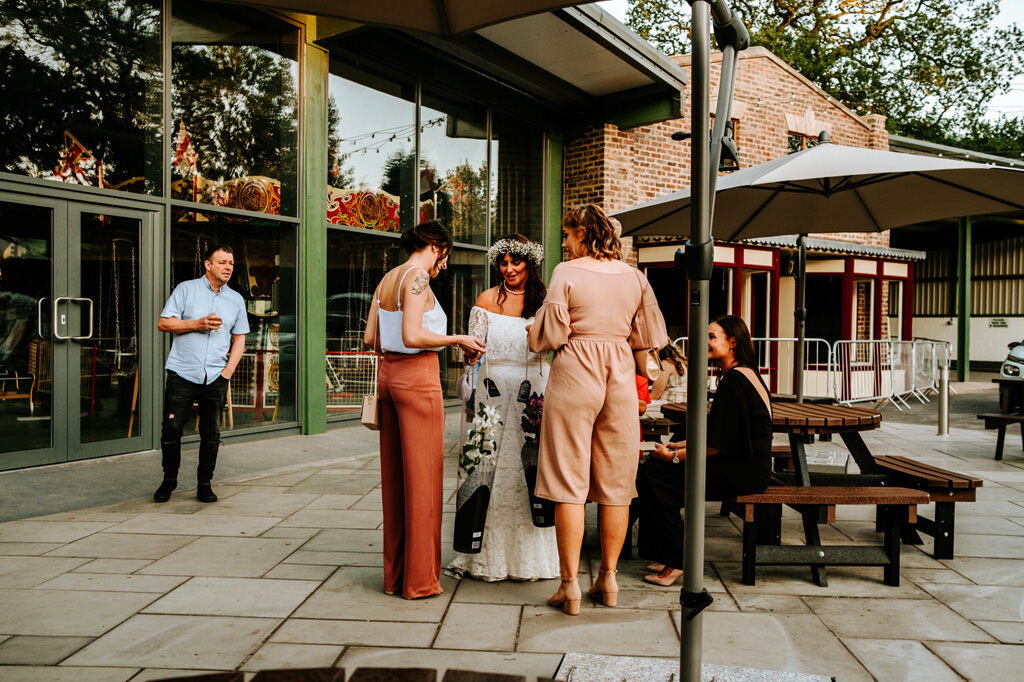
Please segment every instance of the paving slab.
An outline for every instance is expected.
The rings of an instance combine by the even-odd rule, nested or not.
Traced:
[[[453,579],[443,575],[440,582],[445,593],[425,599],[405,600],[397,595],[388,595],[383,592],[383,577],[380,569],[365,567],[341,567],[319,587],[293,615],[297,618],[326,619],[357,619],[388,621],[399,619],[411,622],[441,622],[456,585]]]
[[[47,557],[21,556],[0,556],[0,588],[27,588],[36,586],[86,563],[88,559],[78,559]]]
[[[380,484],[379,473],[374,475],[330,473],[320,472],[291,487],[289,492],[298,493],[365,495]]]
[[[77,573],[96,573],[129,574],[134,572],[152,563],[150,559],[107,559],[101,558],[90,561],[73,570]]]
[[[927,680],[931,682],[961,682],[960,676],[930,650],[918,641],[894,639],[877,639],[843,638],[843,642],[858,659],[865,668],[879,680]]]
[[[383,552],[383,541],[382,532],[378,530],[362,529],[347,529],[329,528],[322,531],[302,545],[303,551],[360,552]]]
[[[433,645],[440,648],[500,651],[514,651],[516,647],[516,637],[519,626],[521,607],[516,605],[503,605],[460,603],[452,603],[449,608]]]
[[[222,515],[235,516],[286,517],[298,511],[315,500],[318,495],[310,494],[292,494],[257,492],[241,492],[215,504],[209,505],[195,515],[199,516]]]
[[[297,550],[285,560],[284,564],[293,563],[313,565],[319,564],[335,567],[342,566],[383,567],[382,553],[338,551],[315,551]]]
[[[678,679],[680,668],[678,659],[612,656],[589,654],[567,653],[561,663],[554,679],[581,682],[619,682],[624,679],[633,682],[673,682]],[[812,675],[707,664],[703,664],[701,671],[702,682],[830,682],[833,678],[823,675]]]
[[[260,577],[298,548],[300,542],[284,539],[244,538],[201,538],[155,562],[139,572],[145,574],[220,577]]]
[[[298,511],[282,521],[278,527],[288,527],[292,526],[349,529],[376,529],[382,524],[382,513],[377,511],[343,509],[345,510],[325,509],[311,509]],[[1024,527],[1019,527],[1022,532]]]
[[[703,663],[743,667],[784,672],[824,675],[845,681],[871,682],[872,678],[855,657],[851,655],[834,634],[813,614],[736,613],[708,613],[704,616]]]
[[[277,524],[281,517],[269,517],[265,518],[245,516],[191,514],[187,515],[175,514],[143,513],[113,527],[113,531],[120,533],[134,533],[211,536],[256,536]]]
[[[0,524],[0,542],[67,543],[103,530],[116,524],[112,522],[51,522],[31,520],[23,520],[4,523]]]
[[[1013,622],[974,620],[975,624],[986,631],[1001,643],[1008,644],[1024,644],[1024,623],[1019,620]]]
[[[115,666],[133,664],[137,667],[232,670],[242,663],[280,623],[280,619],[140,614],[133,617],[68,659],[65,664],[75,666]]]
[[[828,587],[821,587],[812,582],[809,568],[805,566],[776,566],[758,567],[755,586],[741,584],[741,564],[732,562],[715,562],[714,565],[728,590],[733,594],[785,594],[803,596],[833,596],[893,598],[912,598],[929,599],[928,594],[910,581],[902,581],[899,587],[888,586],[882,581],[882,567],[828,567]]]
[[[804,614],[810,613],[810,609],[800,597],[792,595],[751,594],[746,593],[734,595],[735,601],[740,611],[754,613],[764,612],[769,613]]]
[[[70,573],[59,576],[40,585],[40,589],[62,590],[151,593],[163,594],[179,585],[187,579],[183,577],[165,576],[102,574]]]
[[[0,632],[7,634],[70,636],[98,636],[114,627],[156,599],[155,594],[36,589],[0,589]]]
[[[370,494],[364,496],[358,495],[325,494],[321,494],[312,502],[306,507],[309,509],[332,509],[339,510],[348,509],[361,500],[366,499]],[[379,503],[379,495],[376,496]]]
[[[273,636],[271,641],[279,642],[348,645],[378,645],[384,643],[396,647],[430,647],[437,632],[438,624],[384,621],[379,619],[371,620],[324,620],[300,618],[291,618]],[[395,610],[392,617],[404,617],[401,612]],[[353,618],[359,614],[352,613]]]
[[[958,557],[943,562],[951,569],[964,576],[975,583],[985,585],[998,585],[1024,587],[1024,554],[1020,558],[1006,559],[994,558]]]
[[[262,533],[259,537],[270,538],[278,538],[307,540],[321,532],[322,528],[285,527],[275,526]]]
[[[206,674],[211,674],[227,672],[233,672],[226,670],[204,670],[182,669],[152,668],[145,668],[135,676],[131,678],[130,682],[151,682],[182,677],[194,677]]]
[[[1024,588],[1012,586],[926,584],[921,586],[939,601],[966,618],[973,620],[986,620],[1019,621],[1024,617],[1021,606],[1024,602]]]
[[[588,653],[601,653],[636,656],[670,656],[678,652],[680,640],[668,614],[663,611],[618,608],[614,609],[602,608],[582,609],[580,616],[569,616],[557,609],[547,606],[524,606],[517,651],[557,653],[569,651]]]
[[[101,532],[68,544],[51,552],[48,556],[70,556],[118,559],[144,559],[153,560],[161,558],[197,539],[197,535],[158,535],[111,532]]]
[[[955,642],[929,642],[927,646],[970,682],[991,682],[997,680],[1011,681],[1020,679],[1020,673],[1024,666],[1024,647],[1000,644],[978,644]]]
[[[562,654],[543,654],[515,652],[485,652],[465,650],[435,649],[405,649],[366,647],[348,647],[337,665],[351,672],[360,667],[426,667],[438,670],[439,680],[448,669],[484,671],[502,674],[524,675],[528,682],[535,682],[538,677],[548,678],[554,675],[562,658]]]
[[[63,546],[63,543],[27,542],[0,542],[0,555],[11,555],[38,556]]]
[[[990,636],[944,605],[933,601],[897,599],[814,597],[804,597],[805,601],[814,613],[836,634],[841,637],[930,640],[991,641]]]
[[[63,666],[55,667],[25,666],[0,666],[0,678],[5,682],[38,682],[43,679],[49,682],[124,682],[130,679],[138,672],[138,668],[88,667],[67,667]]]
[[[278,580],[239,578],[200,577],[191,579],[147,607],[143,612],[172,614],[265,617],[286,617],[310,594],[319,586],[319,581]]]
[[[310,580],[321,582],[327,579],[334,571],[337,567],[330,565],[318,565],[292,564],[282,563],[267,572],[263,577],[269,579]]]
[[[295,644],[270,642],[265,644],[240,668],[244,671],[255,671],[289,668],[331,668],[343,651],[345,647],[332,645]]]
[[[94,640],[89,637],[29,636],[31,635],[11,637],[0,644],[0,665],[55,665]]]

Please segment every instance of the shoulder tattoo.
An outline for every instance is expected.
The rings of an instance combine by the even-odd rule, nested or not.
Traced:
[[[429,277],[425,271],[421,271],[416,274],[413,284],[412,294],[417,295],[422,294],[427,289],[429,282]]]

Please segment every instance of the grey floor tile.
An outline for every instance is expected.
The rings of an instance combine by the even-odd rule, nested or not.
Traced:
[[[164,594],[184,582],[185,577],[133,575],[70,573],[59,576],[40,585],[39,589],[120,592],[153,593]]]
[[[327,579],[334,571],[336,567],[331,565],[319,565],[297,564],[282,563],[272,569],[262,576],[263,578],[272,579],[305,580],[314,580],[320,582]]]
[[[23,556],[0,556],[0,588],[26,588],[33,587],[69,571],[87,562],[87,559]]]
[[[871,639],[843,638],[843,642],[865,667],[879,680],[927,680],[931,682],[960,682],[961,678],[938,657],[918,641],[891,639]]]
[[[353,474],[341,475],[337,473],[320,472],[291,487],[291,492],[298,493],[364,495],[381,483],[379,475],[367,475]]]
[[[121,666],[130,664],[141,667],[230,670],[239,665],[250,653],[256,649],[279,623],[279,619],[164,615],[151,615],[141,614],[133,617],[67,660],[66,665],[99,666]]]
[[[435,648],[464,649],[498,651],[515,651],[516,636],[519,624],[521,607],[512,605],[453,603],[449,608],[434,644]]]
[[[901,575],[906,579],[911,580],[920,586],[925,583],[937,583],[970,584],[971,581],[956,571],[951,569],[911,568],[905,568],[901,570]]]
[[[342,509],[344,510],[326,509],[311,509],[299,510],[282,521],[278,527],[292,527],[290,526],[348,529],[375,529],[379,527],[382,521],[382,513],[377,511]],[[1019,527],[1023,532],[1024,527]]]
[[[279,643],[271,642],[264,645],[240,668],[245,671],[256,671],[287,668],[330,668],[344,650],[343,646],[328,645]]]
[[[996,638],[1000,643],[1009,644],[1024,644],[1024,622],[1019,621],[1013,622],[975,620],[974,623]]]
[[[0,555],[38,556],[59,548],[64,545],[61,543],[26,542],[0,542]]]
[[[569,616],[551,607],[525,606],[523,613],[517,651],[558,653],[567,651],[642,656],[668,656],[677,655],[679,648],[678,636],[667,612],[653,610],[593,608],[583,609],[579,616]]]
[[[231,497],[216,503],[197,513],[197,516],[223,515],[272,517],[286,517],[298,511],[318,497],[314,494],[290,494],[255,492],[241,492]]]
[[[929,642],[928,647],[970,682],[1019,681],[1021,671],[1024,667],[1024,647],[1004,644],[979,644],[952,642]]]
[[[942,604],[932,601],[895,599],[812,597],[805,597],[805,601],[814,613],[838,636],[872,639],[903,639],[930,640],[990,641],[990,636]]]
[[[341,551],[308,551],[300,549],[289,556],[284,562],[285,564],[294,563],[315,565],[317,564],[335,567],[340,566],[382,567],[383,563],[382,553]]]
[[[438,669],[440,679],[447,669],[474,670],[498,673],[524,675],[528,682],[534,682],[539,677],[553,677],[562,657],[561,653],[553,654],[477,652],[465,650],[372,648],[368,647],[348,647],[337,665],[352,671],[359,667],[424,667]]]
[[[277,526],[262,533],[259,537],[270,538],[278,538],[307,540],[312,537],[321,532],[321,528],[283,527]]]
[[[193,578],[146,608],[145,613],[225,616],[272,617],[287,617],[321,583],[313,581],[207,577]]]
[[[50,682],[125,682],[134,676],[138,671],[138,667],[123,667],[119,668],[109,667],[74,667],[0,666],[0,678],[5,682],[39,682],[43,680]]]
[[[520,605],[524,604],[541,605],[558,590],[559,584],[558,580],[485,582],[469,578],[464,578],[458,581],[454,601],[463,603],[506,604]],[[581,574],[580,579],[581,590],[589,589],[589,577]]]
[[[393,647],[429,647],[434,639],[438,626],[434,623],[390,622],[382,620],[323,620],[299,618],[291,618],[274,633],[271,641],[280,642],[318,644],[386,646]],[[397,609],[391,616],[400,617],[404,615]]]
[[[1024,554],[1020,558],[1004,559],[959,557],[943,562],[951,569],[956,571],[975,583],[985,585],[998,585],[1024,587]]]
[[[381,552],[383,548],[383,538],[381,530],[361,529],[328,528],[322,531],[302,545],[303,551],[360,552]],[[363,513],[375,513],[373,512],[359,512]]]
[[[24,636],[23,636],[14,636],[0,644],[0,665],[55,665],[68,656],[92,641],[91,637]]]
[[[739,611],[753,613],[761,612],[787,614],[803,614],[810,613],[810,609],[799,596],[787,595],[762,595],[750,593],[734,595]]]
[[[115,524],[111,522],[50,522],[30,520],[22,520],[0,524],[0,542],[51,543],[67,543],[101,531]]]
[[[147,605],[157,597],[153,594],[46,590],[36,589],[0,589],[0,632],[7,634],[70,636],[97,636],[114,627]]]
[[[301,541],[282,539],[244,538],[202,538],[172,553],[141,570],[142,574],[204,576],[215,577],[259,577],[278,564],[298,547]]]
[[[426,622],[438,622],[442,619],[455,587],[455,581],[445,576],[441,577],[441,585],[445,592],[434,597],[424,599],[404,600],[400,596],[383,594],[383,577],[380,569],[363,567],[341,567],[293,614],[296,618],[338,619],[394,620],[399,617],[403,621]]]
[[[962,585],[942,584],[925,584],[921,586],[939,601],[966,618],[973,620],[992,620],[1015,621],[1022,619],[1021,606],[1024,601],[1024,588],[1013,586]]]
[[[356,495],[326,494],[321,494],[306,507],[309,509],[332,509],[339,510],[348,509],[354,504],[366,496]]]
[[[145,512],[115,526],[112,530],[119,533],[166,534],[179,535],[222,536],[236,537],[241,536],[254,537],[277,524],[281,519],[277,517],[256,517],[248,516],[191,514],[187,515],[150,513]]]
[[[190,535],[165,535],[133,534],[110,532],[102,532],[66,545],[50,553],[49,556],[91,557],[115,559],[145,559],[152,560],[159,559],[195,540],[198,536]]]
[[[843,681],[870,682],[871,676],[819,619],[810,614],[742,613],[709,613],[704,617],[703,648],[703,663],[831,676]],[[813,642],[811,646],[802,645]]]
[[[94,559],[73,570],[74,573],[99,573],[122,574],[131,574],[153,562],[148,559]]]

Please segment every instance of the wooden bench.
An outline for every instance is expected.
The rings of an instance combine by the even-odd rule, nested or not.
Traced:
[[[902,486],[927,492],[935,506],[934,520],[918,516],[916,529],[933,537],[935,541],[933,556],[937,559],[952,559],[953,555],[956,502],[976,502],[976,489],[983,485],[983,480],[930,465],[903,456],[874,456],[874,460],[878,467],[887,474],[890,480]]]
[[[802,486],[771,486],[762,493],[737,496],[732,507],[743,521],[742,581],[745,585],[755,585],[756,565],[810,565],[815,584],[827,587],[826,565],[884,566],[884,583],[897,587],[900,582],[900,556],[903,525],[917,522],[916,505],[929,503],[929,495],[924,491],[894,487]],[[822,546],[816,524],[835,522],[835,505],[874,505],[878,507],[878,518],[884,532],[883,546],[844,545]],[[759,521],[780,518],[782,505],[792,506],[802,514],[806,546],[765,543],[764,533],[759,533]]]
[[[1006,429],[1007,425],[1016,423],[1021,425],[1022,439],[1022,445],[1024,445],[1024,414],[1009,414],[983,413],[977,415],[977,418],[984,420],[984,429],[998,429],[996,450],[995,455],[995,460],[1002,460]]]

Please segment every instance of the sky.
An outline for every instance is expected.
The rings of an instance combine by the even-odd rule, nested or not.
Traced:
[[[1018,76],[1014,81],[1010,92],[998,96],[993,99],[989,107],[989,114],[994,118],[1001,115],[1018,116],[1024,115],[1024,76]],[[1000,5],[1001,9],[1000,23],[1004,25],[1015,23],[1020,27],[1024,27],[1024,0],[1001,0]],[[625,24],[628,5],[627,0],[608,0],[598,3],[601,8]]]

